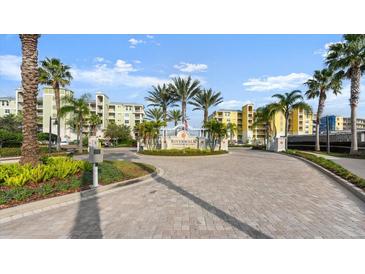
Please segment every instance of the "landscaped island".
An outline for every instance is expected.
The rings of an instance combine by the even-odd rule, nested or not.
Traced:
[[[33,201],[88,189],[92,183],[92,168],[91,164],[85,161],[74,160],[68,157],[45,157],[39,164],[34,167],[30,165],[10,164],[6,164],[0,165],[0,209],[9,207]],[[99,165],[99,184],[105,185],[116,182],[119,182],[147,175],[155,171],[153,166],[145,164],[126,161],[105,161]]]
[[[138,153],[146,155],[165,156],[200,156],[215,155],[219,155],[228,153],[228,151],[222,150],[210,151],[212,150],[203,150],[187,148],[185,149],[175,149],[155,150],[147,150],[141,151]]]

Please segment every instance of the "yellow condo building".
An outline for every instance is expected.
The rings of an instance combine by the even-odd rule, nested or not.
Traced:
[[[226,123],[224,124],[232,123],[236,124],[237,130],[232,139],[234,142],[243,143],[255,143],[260,144],[264,143],[266,133],[266,129],[264,125],[254,125],[254,119],[255,113],[254,104],[246,104],[239,110],[221,109],[213,112],[208,118],[214,118],[221,122]],[[300,109],[296,109],[290,114],[289,121],[289,135],[296,135],[313,134],[313,114]],[[270,126],[271,132],[268,134],[272,137],[277,136],[285,136],[285,117],[283,113],[277,112],[273,118]]]

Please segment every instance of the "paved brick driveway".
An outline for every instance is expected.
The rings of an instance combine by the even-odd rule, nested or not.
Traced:
[[[141,183],[95,198],[28,216],[6,223],[0,224],[0,238],[7,238],[365,238],[365,204],[346,190],[318,171],[299,160],[278,154],[242,149],[235,149],[229,155],[203,158],[136,157],[126,150],[112,154],[112,158],[128,158],[153,164],[165,172],[149,182]]]

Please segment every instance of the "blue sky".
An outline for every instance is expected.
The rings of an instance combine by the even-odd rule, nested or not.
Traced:
[[[66,64],[71,66],[74,79],[70,87],[78,95],[87,92],[104,91],[114,101],[146,103],[144,99],[151,85],[166,82],[172,77],[189,75],[200,80],[203,86],[223,93],[224,103],[217,108],[239,109],[246,102],[252,102],[257,107],[270,102],[273,94],[297,89],[306,90],[302,84],[315,70],[323,67],[323,57],[326,45],[342,40],[340,35],[42,35],[39,41],[39,60],[49,57],[59,58]],[[0,35],[0,96],[14,96],[15,90],[20,84],[19,66],[21,61],[20,41],[17,35]],[[345,81],[342,95],[335,97],[329,95],[325,113],[349,116],[351,111],[348,104],[349,92],[349,82]],[[193,126],[199,126],[202,116],[202,112],[189,110],[189,117]],[[364,94],[362,94],[358,113],[359,117],[365,117]],[[317,101],[307,101],[316,109]]]

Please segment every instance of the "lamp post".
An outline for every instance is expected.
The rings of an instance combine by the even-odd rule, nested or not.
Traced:
[[[52,123],[53,119],[55,121],[55,125],[58,125],[57,120],[57,118],[52,118],[50,115],[49,122],[49,153],[51,153],[52,143],[51,145],[52,139]]]

